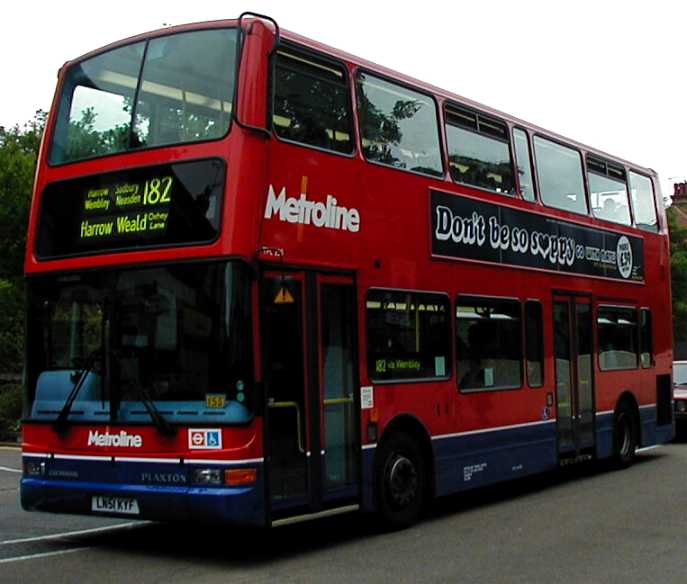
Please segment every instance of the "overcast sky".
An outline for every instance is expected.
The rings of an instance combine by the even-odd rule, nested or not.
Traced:
[[[308,2],[295,0],[271,1],[135,1],[98,2],[87,1],[39,3],[19,2],[4,10],[0,47],[4,77],[0,94],[0,125],[11,126],[29,120],[37,108],[49,109],[58,69],[65,61],[113,41],[170,24],[235,17],[247,9],[268,14],[286,28],[470,98],[659,172],[665,195],[672,194],[672,182],[687,179],[687,6],[681,0],[571,1],[484,0],[472,2],[354,0]]]

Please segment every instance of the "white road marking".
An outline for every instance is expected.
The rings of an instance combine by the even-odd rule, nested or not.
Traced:
[[[33,559],[37,559],[47,557],[68,554],[89,549],[92,549],[88,547],[80,547],[64,550],[27,555],[8,558],[0,559],[0,564]]]
[[[0,541],[0,545],[6,545],[58,539],[73,536],[84,535],[117,530],[137,525],[143,525],[151,522],[143,521],[135,521],[109,526],[54,534],[25,538],[10,540]]]
[[[0,466],[0,471],[3,471],[15,473],[20,473],[20,475],[22,471],[19,469],[12,468],[8,467]]]

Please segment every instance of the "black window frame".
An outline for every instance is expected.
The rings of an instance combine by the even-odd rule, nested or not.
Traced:
[[[369,381],[377,385],[438,382],[450,380],[453,375],[453,365],[454,357],[452,316],[454,310],[449,293],[440,291],[379,287],[371,287],[366,290],[365,299],[365,357],[367,365],[366,371]],[[376,377],[370,357],[369,326],[370,322],[367,313],[367,304],[370,300],[369,294],[376,291],[405,294],[441,296],[445,298],[447,311],[446,316],[446,347],[445,376],[417,377],[412,377],[388,379],[380,379]]]
[[[355,113],[358,132],[357,141],[358,151],[365,162],[374,165],[441,181],[445,180],[447,170],[446,165],[444,135],[442,131],[441,104],[435,95],[392,77],[364,67],[356,67],[354,74],[353,90],[355,97]],[[399,167],[369,159],[365,154],[363,143],[363,126],[358,98],[359,94],[358,87],[361,74],[375,77],[385,82],[422,95],[430,99],[434,105],[436,124],[439,159],[441,166],[441,171],[436,174]]]
[[[490,193],[511,198],[519,198],[518,189],[519,184],[516,178],[517,170],[515,159],[514,149],[511,138],[511,130],[507,122],[491,114],[484,113],[477,109],[465,106],[454,101],[446,100],[443,105],[442,111],[443,115],[443,128],[446,152],[448,163],[448,175],[454,184],[463,185]],[[498,191],[485,186],[473,184],[456,180],[451,171],[450,160],[450,152],[447,126],[451,126],[507,144],[508,150],[513,190],[512,192]],[[450,122],[450,118],[467,120],[469,116],[474,117],[474,124],[470,123]],[[488,129],[499,126],[504,130],[502,134],[482,128],[483,124]]]
[[[359,151],[356,133],[356,111],[353,106],[352,87],[353,76],[349,73],[349,68],[345,62],[298,44],[286,41],[282,41],[270,58],[270,71],[268,91],[267,125],[273,138],[280,142],[346,158],[355,158]],[[351,152],[342,152],[286,138],[279,135],[275,129],[273,119],[275,114],[274,109],[276,93],[276,75],[277,61],[279,53],[285,54],[289,57],[303,60],[308,65],[318,67],[337,69],[342,73],[342,77],[346,90],[346,104],[349,115],[349,132],[351,139]]]
[[[454,331],[453,335],[456,340],[455,358],[456,384],[459,393],[464,394],[468,394],[488,392],[511,391],[518,391],[523,389],[525,385],[525,347],[523,313],[523,303],[519,298],[481,295],[475,294],[458,294],[454,300],[454,309],[453,313]],[[487,302],[494,301],[504,303],[511,303],[517,306],[517,312],[519,319],[519,329],[517,337],[520,343],[520,355],[517,361],[519,365],[519,381],[518,385],[505,385],[489,387],[475,388],[466,388],[462,387],[460,382],[463,374],[459,366],[460,356],[460,351],[457,340],[458,334],[458,316],[457,311],[461,301],[470,301]]]

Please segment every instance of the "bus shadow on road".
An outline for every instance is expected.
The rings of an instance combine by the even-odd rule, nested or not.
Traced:
[[[74,543],[100,548],[110,552],[195,563],[200,562],[229,567],[242,567],[316,553],[331,548],[378,537],[405,538],[407,531],[389,533],[380,527],[373,516],[351,514],[322,519],[315,521],[271,529],[251,529],[219,525],[205,525],[181,523],[151,523],[131,528],[78,538]],[[608,463],[589,462],[534,476],[480,488],[436,500],[420,525],[409,529],[433,529],[433,523],[457,517],[466,512],[510,502],[548,490],[552,491],[573,481],[581,483],[613,473]],[[637,458],[634,468],[654,464],[666,455],[653,451]],[[624,476],[622,470],[617,477]]]

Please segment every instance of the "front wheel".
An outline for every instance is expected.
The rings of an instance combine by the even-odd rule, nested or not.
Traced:
[[[403,433],[399,433],[386,438],[381,444],[377,453],[377,470],[376,483],[379,512],[384,522],[392,528],[400,528],[409,526],[418,520],[423,510],[426,497],[426,479],[425,462],[419,447],[411,437]]]
[[[635,417],[631,409],[626,404],[622,404],[615,415],[614,422],[614,460],[617,467],[622,468],[626,468],[634,461],[638,442],[638,438],[636,430]]]

